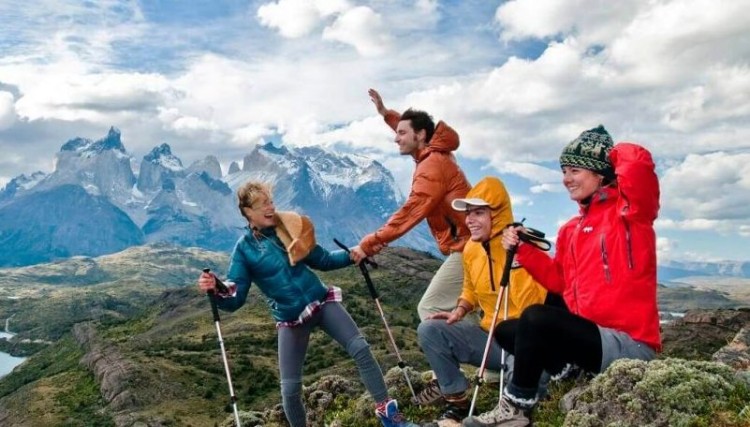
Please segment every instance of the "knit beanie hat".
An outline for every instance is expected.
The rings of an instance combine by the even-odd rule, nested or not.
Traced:
[[[572,141],[564,148],[560,157],[560,165],[581,168],[593,171],[608,178],[614,178],[614,171],[609,158],[609,153],[614,144],[612,138],[603,126],[600,125],[595,128],[585,131]]]

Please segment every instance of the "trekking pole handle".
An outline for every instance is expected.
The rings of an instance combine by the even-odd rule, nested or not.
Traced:
[[[359,267],[363,275],[372,299],[379,299],[379,296],[370,277],[369,272],[365,264],[369,262],[371,264],[376,267],[378,265],[373,262],[366,258],[361,262],[359,263]],[[335,238],[334,237],[334,242],[340,247],[348,253],[351,253],[348,247]]]
[[[337,246],[338,246],[346,252],[351,253],[350,249],[336,238],[333,239]],[[374,268],[378,268],[378,264],[372,260],[368,257],[366,257],[362,262],[370,265]]]
[[[508,286],[513,262],[518,247],[519,246],[515,245],[506,251],[506,260],[500,285],[504,287]]]

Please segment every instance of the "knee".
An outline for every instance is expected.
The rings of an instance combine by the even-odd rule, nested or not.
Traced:
[[[544,324],[544,323],[548,317],[547,314],[549,306],[546,306],[542,304],[536,304],[530,306],[524,310],[520,318],[520,322],[527,327],[535,327]]]
[[[353,338],[347,342],[345,349],[350,356],[355,359],[361,354],[368,354],[370,350],[369,349],[369,344],[362,335],[358,335]]]
[[[442,328],[446,325],[445,320],[439,319],[430,319],[422,321],[417,327],[418,342],[423,349],[429,342],[435,342],[438,338],[441,333]]]
[[[287,398],[300,396],[302,391],[302,383],[301,379],[281,379],[281,393],[282,397]]]

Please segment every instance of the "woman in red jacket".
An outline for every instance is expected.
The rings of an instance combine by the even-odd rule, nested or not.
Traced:
[[[623,142],[616,145],[602,125],[583,133],[565,147],[560,158],[564,184],[572,199],[579,204],[580,212],[559,229],[554,258],[550,257],[535,246],[521,242],[522,227],[508,228],[503,233],[503,246],[507,249],[518,245],[517,260],[536,280],[550,291],[562,295],[569,310],[543,305],[530,306],[520,317],[515,337],[500,340],[500,345],[515,356],[514,374],[496,408],[487,413],[464,420],[463,426],[519,426],[529,422],[528,415],[536,400],[537,383],[544,370],[554,377],[564,376],[573,364],[591,373],[603,372],[616,358],[651,360],[661,348],[656,292],[656,239],[653,225],[659,210],[659,185],[650,153],[639,145]]]

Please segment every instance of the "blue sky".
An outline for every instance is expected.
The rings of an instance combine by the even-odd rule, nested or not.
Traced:
[[[750,260],[750,17],[747,0],[623,0],[405,1],[397,0],[157,1],[47,1],[23,2],[0,0],[0,169],[0,187],[21,173],[52,172],[55,154],[65,141],[76,136],[100,138],[112,124],[122,130],[124,145],[138,159],[165,141],[185,164],[215,154],[225,167],[265,139],[292,146],[323,145],[367,155],[386,164],[407,192],[413,163],[398,155],[390,132],[378,117],[367,96],[367,88],[378,88],[389,108],[422,108],[453,126],[462,135],[458,158],[473,183],[486,175],[501,176],[512,192],[516,217],[554,236],[559,223],[577,211],[562,188],[557,160],[562,147],[584,130],[603,123],[617,141],[638,141],[654,153],[661,182],[662,208],[657,225],[660,260]]]

